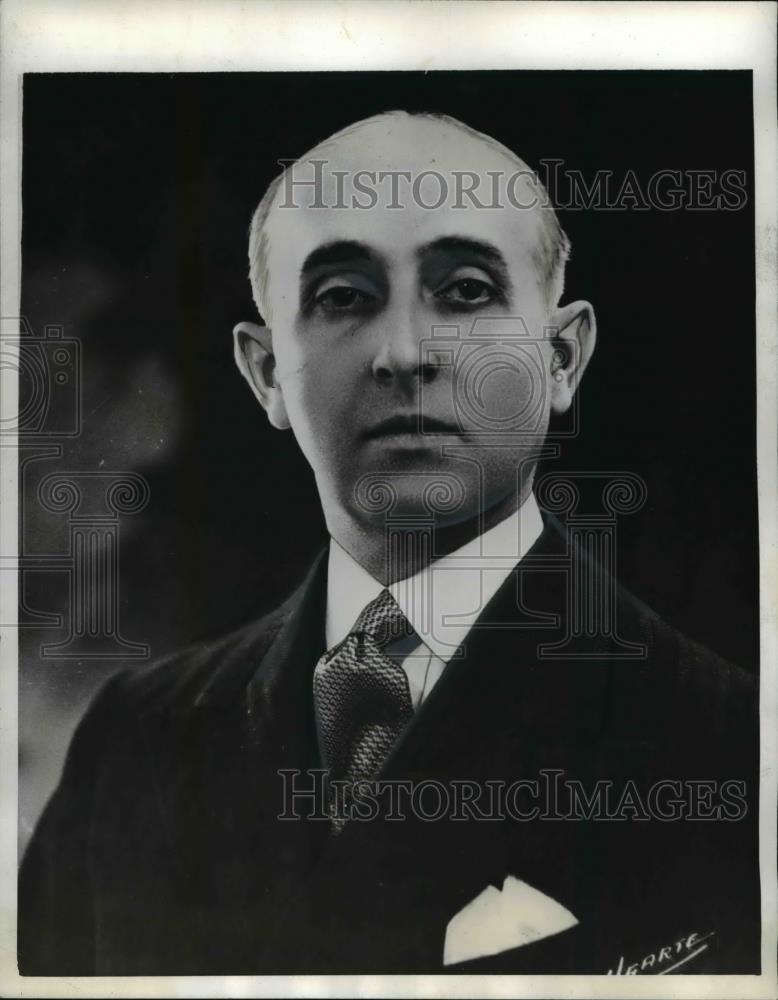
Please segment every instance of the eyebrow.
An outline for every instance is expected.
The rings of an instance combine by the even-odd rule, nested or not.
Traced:
[[[304,277],[323,267],[332,266],[358,261],[374,261],[379,256],[367,245],[358,241],[348,240],[337,240],[315,248],[305,259],[301,269],[301,276]]]
[[[439,238],[423,245],[416,250],[417,258],[426,258],[437,253],[467,256],[477,258],[490,264],[498,278],[506,289],[511,287],[506,260],[500,250],[494,245],[486,241],[456,235]]]

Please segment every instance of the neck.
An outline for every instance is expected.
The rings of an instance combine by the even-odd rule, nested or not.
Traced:
[[[374,578],[386,586],[414,575],[436,559],[456,550],[501,522],[521,507],[532,489],[530,482],[520,492],[512,493],[488,509],[470,518],[452,524],[434,525],[432,529],[434,544],[428,543],[429,529],[414,527],[404,530],[400,524],[393,532],[395,543],[388,552],[385,524],[367,525],[345,516],[326,519],[330,535]]]

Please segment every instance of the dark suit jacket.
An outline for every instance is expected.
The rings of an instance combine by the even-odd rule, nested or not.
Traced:
[[[746,781],[747,814],[738,820],[465,820],[352,822],[334,839],[320,820],[279,821],[283,795],[279,770],[318,767],[310,677],[324,646],[326,560],[322,552],[301,588],[274,613],[217,642],[200,644],[151,668],[123,672],[106,684],[76,731],[62,777],[29,845],[20,873],[19,962],[22,974],[208,974],[461,972],[604,973],[642,962],[648,974],[668,968],[670,955],[687,957],[689,935],[707,936],[707,946],[678,972],[756,973],[759,969],[759,898],[757,839],[757,710],[751,678],[682,636],[619,587],[614,614],[621,639],[646,645],[645,659],[614,659],[615,640],[599,638],[589,659],[539,658],[537,646],[563,637],[568,580],[552,563],[567,551],[568,538],[551,517],[545,531],[520,567],[499,590],[413,721],[384,769],[384,779],[507,781],[538,778],[540,769],[560,769],[590,792],[601,778],[620,790],[629,779],[644,793],[656,780]],[[500,887],[510,873],[567,906],[580,923],[568,931],[497,955],[442,968],[447,921],[490,884]],[[591,588],[608,585],[606,570],[592,564],[581,577]],[[543,628],[510,628],[526,611],[547,616]]]

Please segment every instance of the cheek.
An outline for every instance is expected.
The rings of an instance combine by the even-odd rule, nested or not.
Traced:
[[[288,417],[298,442],[310,459],[312,449],[318,452],[333,452],[344,439],[354,407],[355,374],[347,363],[348,359],[341,356],[335,364],[332,350],[325,344],[290,336],[284,348],[277,355],[278,382],[282,390]]]
[[[526,349],[509,346],[463,358],[456,371],[455,380],[456,404],[461,422],[467,430],[500,433],[529,433],[542,432],[546,422],[550,404],[547,379],[541,351],[530,344]]]
[[[298,321],[279,341],[276,356],[279,381],[285,396],[301,398],[306,405],[321,405],[322,399],[328,411],[348,408],[352,399],[361,393],[362,381],[367,368],[354,331],[335,329],[325,324]]]

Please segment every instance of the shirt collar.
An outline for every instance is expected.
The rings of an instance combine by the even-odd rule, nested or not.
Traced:
[[[412,576],[388,586],[390,591],[422,642],[444,662],[451,658],[485,607],[516,565],[532,547],[543,530],[543,520],[532,493],[519,509],[490,529],[453,552],[436,560]],[[332,538],[329,547],[326,622],[326,643],[329,650],[349,633],[365,606],[381,592],[384,587]]]

